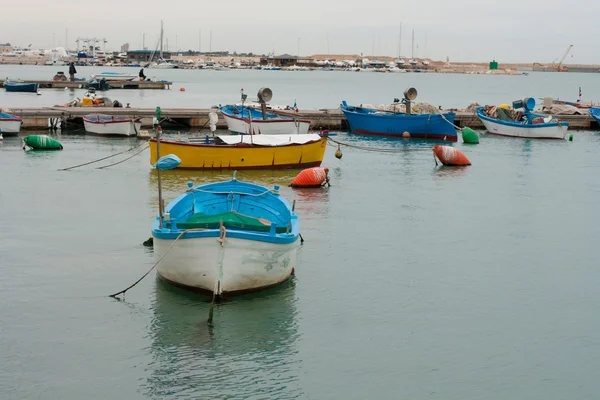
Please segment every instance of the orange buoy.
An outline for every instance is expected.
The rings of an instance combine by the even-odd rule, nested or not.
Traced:
[[[329,184],[328,168],[313,167],[302,170],[292,181],[290,186],[296,188],[304,188],[319,187],[325,184],[325,183]]]
[[[404,131],[406,132],[403,132],[402,137],[405,138],[410,138],[411,136],[409,132],[408,131]]]
[[[448,146],[444,146],[438,145],[432,147],[435,156],[440,160],[442,164],[450,166],[464,166],[471,165],[471,163],[467,157],[459,150],[455,148]]]
[[[180,90],[182,92],[186,91],[185,90],[185,88],[181,87]]]

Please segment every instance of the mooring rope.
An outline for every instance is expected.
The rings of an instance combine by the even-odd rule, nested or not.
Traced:
[[[128,149],[114,154],[109,156],[103,157],[99,159],[88,162],[81,164],[69,167],[68,168],[58,169],[60,171],[64,171],[73,169],[77,168],[94,163],[114,157],[118,155],[126,153],[130,151],[132,151],[147,143],[141,143]]]
[[[438,115],[440,115],[442,119],[443,119],[454,127],[455,129],[459,130],[463,129],[462,128],[456,125],[450,121],[441,113]]]
[[[134,283],[125,289],[113,294],[109,295],[109,297],[115,297],[119,295],[124,293],[135,286],[145,278],[164,258],[170,251],[178,240],[185,234],[191,231],[207,230],[204,228],[190,228],[180,233],[160,259],[140,278]]]
[[[379,148],[364,146],[355,145],[338,141],[328,136],[328,140],[339,145],[345,146],[362,150],[369,151],[389,153],[396,153],[412,151],[431,151],[431,148],[415,148],[411,149],[387,148]]]
[[[149,148],[149,145],[146,146],[134,154],[122,160],[115,163],[110,164],[103,166],[95,168],[97,169],[102,169],[107,168],[112,166],[117,165],[126,161],[132,158]]]

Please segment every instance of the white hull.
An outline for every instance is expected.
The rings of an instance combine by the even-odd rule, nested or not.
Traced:
[[[5,134],[5,136],[10,136],[7,134],[15,134],[15,135],[19,133],[21,125],[21,121],[0,121],[0,129],[2,134]]]
[[[296,121],[290,120],[278,121],[272,120],[268,121],[256,120],[253,119],[251,124],[252,128],[250,128],[250,123],[245,120],[231,117],[224,114],[223,115],[230,131],[241,134],[254,134],[277,135],[281,134],[285,135],[294,134],[307,134],[310,127],[310,123],[305,121]]]
[[[566,139],[568,126],[559,125],[544,127],[529,127],[525,125],[522,127],[518,127],[506,125],[482,119],[481,119],[486,129],[490,133],[504,136],[524,138],[555,139]]]
[[[99,135],[114,136],[134,136],[137,134],[136,131],[139,132],[141,128],[141,122],[136,122],[134,128],[134,123],[130,121],[122,122],[92,123],[84,120],[84,124],[86,132]]]
[[[130,81],[138,77],[136,76],[138,75],[129,74],[131,75],[109,75],[97,74],[93,74],[90,78],[99,80],[104,79],[107,81]]]
[[[176,65],[172,64],[164,63],[162,64],[152,64],[147,67],[147,68],[154,69],[172,69],[176,68]]]
[[[278,284],[288,279],[292,274],[297,262],[297,251],[299,247],[299,240],[291,244],[278,244],[226,237],[222,255],[222,264],[221,293],[226,293],[256,290]],[[157,265],[157,272],[163,278],[173,283],[190,288],[213,292],[215,288],[215,283],[219,275],[219,263],[221,256],[221,247],[217,237],[205,238],[179,239],[161,262]],[[173,240],[154,238],[154,253],[157,261],[164,255],[172,244]]]

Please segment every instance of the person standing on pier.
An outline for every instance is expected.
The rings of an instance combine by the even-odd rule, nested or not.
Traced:
[[[77,72],[75,67],[74,62],[71,62],[69,68],[70,81],[74,81],[75,78],[74,77]]]

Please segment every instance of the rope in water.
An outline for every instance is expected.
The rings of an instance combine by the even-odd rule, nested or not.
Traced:
[[[103,157],[99,159],[73,166],[67,168],[59,169],[59,171],[64,171],[73,169],[88,165],[94,163],[114,157],[118,155],[126,153],[130,151],[132,151],[147,143],[144,142],[132,147],[128,149],[114,154],[109,156]]]
[[[107,168],[112,166],[117,165],[126,161],[132,158],[149,148],[149,145],[146,146],[134,154],[122,160],[115,163],[110,164],[103,166],[95,168],[97,169],[102,169]]]
[[[431,151],[431,148],[414,148],[410,149],[394,148],[379,148],[364,146],[355,145],[338,141],[328,136],[328,140],[336,144],[367,151],[381,152],[388,153],[396,153],[412,151]]]
[[[135,286],[145,278],[164,258],[170,251],[178,240],[185,234],[191,231],[201,230],[205,230],[205,228],[190,228],[180,233],[160,259],[139,279],[134,283],[125,289],[108,296],[111,297],[115,297],[119,295],[124,293]]]

